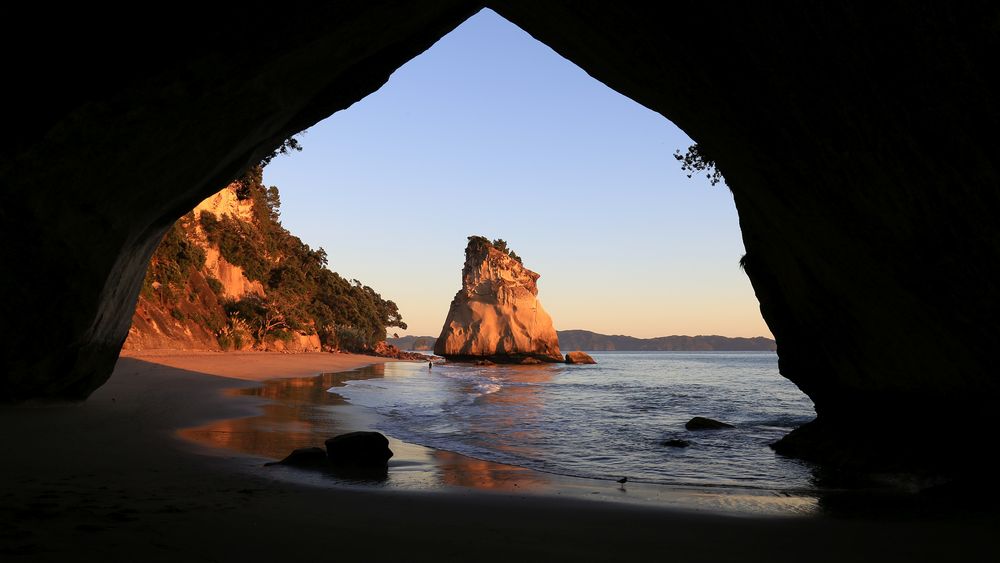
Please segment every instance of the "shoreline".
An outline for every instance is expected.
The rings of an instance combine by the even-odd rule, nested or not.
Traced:
[[[328,473],[285,467],[265,470],[283,480],[315,487],[365,486],[383,489],[431,492],[468,489],[477,491],[527,494],[602,502],[647,505],[687,511],[700,511],[749,515],[801,516],[818,512],[815,490],[802,492],[725,484],[708,486],[630,481],[626,487],[619,487],[615,480],[575,476],[512,465],[402,440],[386,433],[395,456],[388,461],[388,472],[384,478],[361,483],[350,477],[339,478]],[[219,420],[179,430],[177,435],[202,447],[227,449],[269,461],[279,461],[294,449],[322,445],[325,439],[338,434],[355,431],[379,430],[380,415],[366,408],[349,403],[334,391],[331,395],[326,389],[341,387],[350,381],[370,381],[377,386],[385,369],[378,363],[341,372],[307,377],[288,376],[262,380],[259,387],[239,387],[225,393],[232,398],[260,396],[267,399],[256,416]]]
[[[254,416],[266,401],[252,397],[237,401],[222,395],[222,389],[255,385],[251,379],[238,381],[193,370],[151,363],[131,356],[121,358],[112,379],[84,404],[0,407],[0,435],[5,445],[3,477],[0,484],[0,552],[6,561],[125,560],[170,561],[200,559],[239,560],[327,558],[347,553],[377,559],[467,560],[472,553],[482,560],[531,559],[622,560],[651,555],[682,561],[841,561],[845,560],[932,561],[994,553],[994,517],[898,519],[718,515],[653,506],[595,502],[565,497],[455,490],[421,492],[360,487],[308,487],[261,473],[259,459],[218,449],[211,455],[174,437],[176,429],[226,417]],[[337,360],[370,363],[381,359],[362,356]],[[255,354],[258,366],[271,361]],[[300,369],[313,360],[298,360]],[[297,355],[274,354],[283,360]]]

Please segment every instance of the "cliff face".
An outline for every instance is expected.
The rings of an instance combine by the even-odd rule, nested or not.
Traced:
[[[264,296],[264,289],[260,281],[248,279],[241,267],[232,264],[222,257],[219,247],[209,242],[203,228],[197,221],[191,233],[205,251],[205,262],[204,271],[209,277],[213,277],[221,283],[221,295],[226,298],[237,299],[249,294]],[[240,199],[237,195],[237,185],[234,183],[217,193],[207,198],[197,205],[193,211],[196,220],[205,212],[218,217],[229,216],[246,223],[252,223],[255,219],[253,199]]]
[[[135,310],[123,350],[136,351],[155,349],[187,350],[258,349],[281,351],[319,351],[321,347],[318,334],[290,330],[280,338],[266,338],[256,344],[250,333],[237,338],[227,337],[234,333],[232,320],[226,310],[226,304],[246,298],[266,299],[266,292],[260,281],[248,279],[242,268],[227,261],[223,256],[218,245],[211,243],[201,223],[202,214],[207,213],[215,217],[229,217],[255,229],[254,201],[250,198],[240,199],[237,194],[239,184],[234,182],[197,205],[193,211],[177,222],[161,243],[154,256]]]
[[[558,340],[551,318],[542,307],[537,297],[537,281],[540,275],[525,268],[517,258],[498,248],[482,237],[470,237],[462,274],[463,285],[452,301],[446,321],[434,348],[435,354],[454,359],[488,358],[503,361],[518,361],[530,358],[546,361],[562,361]]]

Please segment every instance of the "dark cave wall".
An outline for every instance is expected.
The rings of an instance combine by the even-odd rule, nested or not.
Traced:
[[[733,192],[748,253],[747,271],[778,344],[781,371],[813,399],[821,419],[872,426],[903,416],[913,428],[945,415],[986,416],[980,409],[996,401],[998,387],[991,347],[998,328],[996,279],[985,272],[998,259],[998,143],[992,142],[998,123],[997,91],[990,78],[1000,42],[998,8],[985,4],[956,6],[906,3],[859,4],[799,2],[782,5],[671,6],[659,8],[554,1],[540,5],[498,0],[489,5],[603,82],[674,121],[717,160]]]
[[[706,4],[652,6],[599,2],[496,0],[488,5],[614,89],[673,120],[719,162],[736,201],[748,257],[746,268],[778,345],[781,371],[814,399],[820,418],[847,427],[904,419],[914,436],[945,416],[981,418],[999,397],[993,343],[997,331],[997,282],[990,272],[1000,253],[997,131],[1000,120],[994,76],[1000,9],[990,4],[788,2],[761,6]],[[200,12],[195,24],[186,13],[164,13],[154,26],[122,28],[81,13],[91,25],[46,26],[46,36],[65,43],[63,57],[15,59],[12,72],[39,78],[25,79],[8,108],[0,180],[5,190],[0,226],[2,260],[3,319],[17,319],[1,358],[2,398],[84,397],[110,374],[151,248],[168,224],[283,139],[379,88],[391,72],[477,10],[476,2],[440,1],[431,3],[383,2],[245,6],[239,14]]]
[[[12,58],[12,100],[4,107],[5,127],[0,172],[4,195],[0,215],[0,293],[0,318],[7,319],[0,362],[0,402],[30,399],[83,399],[109,377],[124,339],[149,257],[168,225],[287,137],[348,106],[380,87],[391,73],[478,10],[477,4],[458,0],[428,2],[344,2],[278,7],[274,4],[248,3],[235,10],[180,5],[126,25],[91,5],[74,14],[52,6],[40,6],[16,22],[21,29],[0,39]],[[49,41],[48,49],[32,52],[24,46],[40,40]]]

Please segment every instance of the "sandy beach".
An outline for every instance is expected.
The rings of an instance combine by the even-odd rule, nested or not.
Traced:
[[[6,407],[0,409],[0,432],[4,445],[0,500],[0,553],[5,561],[234,561],[331,559],[345,557],[379,560],[563,560],[626,561],[649,558],[674,561],[930,561],[995,559],[998,551],[993,541],[996,519],[986,516],[846,518],[823,516],[781,518],[691,511],[530,494],[483,492],[455,487],[431,493],[369,488],[313,487],[278,479],[262,469],[262,460],[230,450],[201,447],[179,438],[176,431],[222,419],[254,416],[268,400],[222,392],[276,377],[301,377],[356,368],[381,360],[365,356],[322,354],[215,353],[161,354],[121,357],[110,381],[83,404]]]

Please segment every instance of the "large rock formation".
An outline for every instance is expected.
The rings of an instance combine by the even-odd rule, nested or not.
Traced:
[[[472,360],[486,358],[496,361],[517,362],[532,358],[537,360],[557,362],[562,361],[557,335],[550,317],[543,309],[537,297],[537,281],[540,275],[525,268],[519,259],[498,248],[482,237],[471,236],[465,252],[466,258],[462,273],[462,287],[454,297],[440,335],[434,347],[435,354],[451,359]]]

